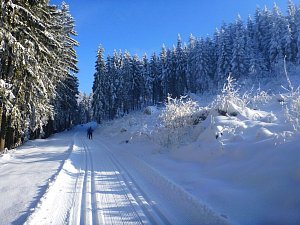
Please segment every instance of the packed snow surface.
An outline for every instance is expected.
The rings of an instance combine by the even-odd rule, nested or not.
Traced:
[[[161,108],[149,108],[100,125],[90,124],[75,127],[73,130],[64,132],[45,140],[29,141],[23,146],[0,157],[0,224],[142,224],[262,224],[286,224],[295,225],[300,224],[300,132],[291,131],[291,124],[286,123],[282,104],[278,96],[270,99],[258,109],[236,107],[232,104],[230,110],[239,112],[235,116],[211,114],[204,120],[182,131],[180,138],[174,142],[167,142],[176,136],[180,133],[167,133],[161,127],[159,116]],[[86,138],[86,130],[91,125],[94,129],[93,141]]]

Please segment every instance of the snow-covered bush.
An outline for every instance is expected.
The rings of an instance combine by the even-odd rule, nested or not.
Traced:
[[[288,100],[285,105],[285,110],[284,114],[287,122],[290,124],[293,129],[293,131],[299,131],[300,129],[300,92],[299,87],[296,89],[294,89],[294,87],[292,84],[287,72],[285,58],[284,61],[284,70],[286,78],[288,84],[288,88],[285,89],[289,92],[288,96]]]
[[[197,121],[198,117],[198,113],[200,110],[198,103],[190,99],[185,99],[187,98],[183,96],[178,99],[177,98],[173,99],[169,95],[167,99],[166,107],[162,112],[160,116],[161,121],[162,120],[163,124],[166,128],[175,129],[192,125]]]
[[[289,96],[289,100],[285,106],[284,114],[287,122],[289,123],[294,131],[296,131],[300,130],[300,93],[298,88],[296,91],[291,92],[291,95]]]
[[[237,84],[235,80],[235,78],[234,80],[230,74],[227,79],[227,81],[224,85],[221,95],[217,95],[217,98],[213,101],[212,106],[212,108],[216,110],[222,115],[228,115],[235,116],[239,114],[244,109],[246,105],[244,101],[240,96],[239,93],[239,89],[237,88]]]
[[[257,109],[261,107],[260,106],[267,104],[272,98],[272,95],[268,94],[269,93],[265,91],[258,88],[256,92],[254,93],[249,92],[244,94],[243,97],[245,103],[246,101],[247,106],[248,106],[253,109]]]
[[[187,134],[191,132],[191,128],[202,120],[203,120],[207,117],[208,111],[200,107],[197,102],[190,99],[184,96],[178,99],[176,98],[174,99],[168,96],[166,107],[161,113],[159,117],[161,122],[161,124],[157,129],[156,135],[158,143],[164,146],[174,146],[180,143]]]

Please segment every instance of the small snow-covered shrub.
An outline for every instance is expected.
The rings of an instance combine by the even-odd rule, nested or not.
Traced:
[[[265,91],[259,89],[261,88],[257,89],[256,93],[253,94],[253,93],[244,94],[243,99],[244,97],[244,100],[249,107],[253,109],[257,109],[261,106],[267,104],[272,98],[272,96]]]
[[[291,125],[294,131],[298,131],[300,128],[300,96],[299,89],[296,91],[291,93],[291,96],[289,96],[289,101],[285,106],[284,114],[287,122]]]
[[[164,146],[174,146],[181,143],[184,138],[191,132],[191,128],[196,124],[205,119],[208,113],[208,111],[200,108],[197,102],[187,98],[183,96],[178,99],[176,98],[174,99],[168,96],[166,107],[161,113],[159,117],[161,124],[157,130],[157,139],[160,144]]]
[[[188,126],[193,125],[198,118],[199,106],[197,102],[190,100],[192,99],[187,99],[183,96],[178,99],[177,98],[173,99],[169,95],[167,99],[166,107],[162,112],[160,116],[161,121],[162,120],[163,124],[166,128],[175,129]]]
[[[212,104],[212,108],[217,110],[218,111],[220,115],[224,115],[236,116],[244,109],[246,105],[243,99],[240,97],[239,92],[235,79],[234,80],[230,74],[227,79],[227,81],[224,85],[221,95],[218,95],[216,99],[214,100]]]
[[[287,72],[286,63],[285,57],[284,59],[284,70],[286,78],[288,84],[288,88],[284,88],[288,91],[289,95],[286,97],[288,97],[287,102],[285,105],[285,110],[284,114],[287,122],[292,126],[294,132],[295,131],[299,131],[300,129],[300,92],[299,87],[296,89],[294,89],[294,87],[292,84]]]

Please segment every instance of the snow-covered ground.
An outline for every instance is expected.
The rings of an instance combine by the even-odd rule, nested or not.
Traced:
[[[17,150],[4,155],[1,159],[1,166],[2,170],[0,188],[1,193],[0,198],[0,224],[144,224],[229,224],[225,219],[188,193],[179,185],[165,177],[157,170],[135,156],[130,154],[126,154],[127,150],[120,145],[115,145],[108,139],[101,135],[101,129],[97,130],[93,140],[88,140],[86,136],[87,126],[79,126],[71,131],[56,135],[48,140],[41,140],[31,141]]]
[[[29,214],[31,214],[48,188],[53,182],[54,178],[61,169],[63,163],[70,153],[72,147],[74,132],[64,132],[45,140],[28,141],[25,145],[0,157],[0,168],[1,172],[0,179],[0,224],[23,224]]]
[[[237,110],[239,114],[232,116],[222,116],[212,111],[204,120],[185,129],[169,133],[167,129],[162,128],[160,119],[161,109],[149,108],[147,112],[140,111],[102,125],[90,124],[76,127],[70,131],[57,134],[46,140],[37,140],[28,142],[23,146],[0,157],[0,224],[162,224],[279,224],[300,225],[300,133],[293,131],[291,121],[286,123],[285,106],[288,102],[288,95],[261,96],[249,107],[242,108],[230,103],[227,109]],[[93,141],[86,138],[86,128],[91,125],[95,129]]]

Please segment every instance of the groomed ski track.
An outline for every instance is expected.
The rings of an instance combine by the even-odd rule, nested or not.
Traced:
[[[25,223],[26,225],[55,224],[97,224],[103,224],[107,225],[114,224],[208,224],[214,225],[219,224],[228,224],[228,222],[196,199],[174,183],[166,178],[143,161],[130,154],[124,154],[120,151],[114,151],[114,146],[107,140],[97,136],[92,140],[87,139],[85,130],[85,127],[80,127],[75,130],[72,142],[72,150],[69,156],[64,162],[59,172],[53,181],[49,185],[49,187]]]

